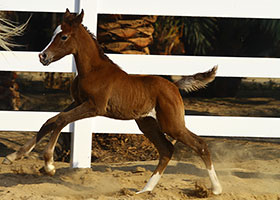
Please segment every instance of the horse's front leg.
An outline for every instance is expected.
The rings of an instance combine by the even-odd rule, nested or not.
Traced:
[[[55,171],[55,166],[53,165],[54,161],[53,156],[54,150],[61,131],[66,125],[77,120],[84,119],[84,118],[93,117],[100,114],[89,102],[84,102],[78,106],[66,112],[62,112],[57,115],[54,124],[51,137],[50,138],[49,142],[44,152],[44,156],[45,164],[44,169],[46,173],[50,175],[54,175],[56,170]]]
[[[26,143],[17,151],[13,153],[6,156],[2,163],[5,164],[12,164],[13,161],[20,159],[24,156],[27,156],[34,148],[39,141],[46,135],[50,132],[52,131],[52,127],[53,123],[56,119],[56,115],[55,117],[50,118],[41,128],[39,132],[31,139]]]
[[[3,159],[3,164],[12,164],[13,161],[20,159],[24,156],[29,154],[40,140],[46,135],[53,130],[53,127],[52,127],[57,118],[57,116],[55,116],[47,120],[36,135],[26,143],[17,151],[5,157],[4,161]],[[66,111],[70,110],[77,106],[76,102],[74,102],[64,110]]]

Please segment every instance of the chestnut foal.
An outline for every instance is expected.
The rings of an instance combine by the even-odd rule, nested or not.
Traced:
[[[207,72],[197,74],[190,76],[186,76],[174,84],[165,79],[157,76],[139,75],[130,75],[123,71],[106,56],[95,39],[81,23],[83,18],[83,11],[78,15],[71,14],[67,8],[62,24],[57,27],[50,43],[39,55],[40,61],[43,65],[47,65],[62,58],[66,55],[73,54],[75,59],[78,73],[72,84],[71,90],[74,102],[62,112],[46,121],[39,131],[37,135],[17,151],[7,156],[2,163],[9,164],[27,154],[31,151],[40,139],[47,134],[51,133],[50,141],[44,153],[45,164],[44,168],[47,173],[51,175],[55,174],[53,155],[54,148],[59,136],[61,130],[69,123],[85,118],[97,116],[104,116],[116,119],[129,120],[134,119],[142,132],[155,146],[159,152],[159,163],[143,190],[137,193],[152,191],[158,182],[172,156],[174,149],[174,145],[164,136],[166,134],[192,148],[203,160],[209,173],[210,178],[212,185],[212,190],[214,194],[221,194],[222,188],[217,177],[211,160],[209,151],[205,142],[185,127],[184,114],[184,105],[178,89],[181,88],[187,91],[192,91],[204,87],[215,78],[217,67]]]

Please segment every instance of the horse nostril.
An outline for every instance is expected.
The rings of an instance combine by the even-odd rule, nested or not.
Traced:
[[[51,59],[50,55],[46,54],[48,53],[43,52],[41,53],[39,53],[39,58],[41,63],[45,66],[49,65],[51,63]]]
[[[47,56],[45,52],[43,52],[39,54],[40,59],[44,60],[44,58],[45,60]]]

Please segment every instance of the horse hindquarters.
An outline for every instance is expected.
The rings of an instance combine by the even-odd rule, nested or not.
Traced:
[[[222,192],[222,188],[216,175],[211,159],[210,153],[207,145],[202,138],[198,137],[197,135],[193,133],[185,127],[184,112],[184,105],[181,97],[178,91],[178,93],[173,90],[173,99],[171,92],[167,90],[167,93],[158,99],[156,110],[156,114],[158,122],[162,132],[163,132],[193,149],[201,158],[203,160],[208,171],[212,186],[212,190],[214,194],[219,194]]]

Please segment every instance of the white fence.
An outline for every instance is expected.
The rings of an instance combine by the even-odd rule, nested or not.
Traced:
[[[27,0],[23,1],[17,0],[0,0],[0,10],[54,12],[63,12],[68,8],[72,11],[79,12],[82,7],[85,11],[84,23],[92,32],[96,33],[97,25],[97,13],[124,14],[137,14],[193,16],[235,17],[258,18],[276,18],[280,19],[280,1],[276,0],[259,1],[251,0],[214,0],[210,1],[200,0],[184,0],[162,1],[140,0],[142,1],[120,0],[50,0],[46,1],[32,0]],[[187,75],[206,70],[214,65],[218,64],[219,68],[217,76],[234,77],[257,77],[280,78],[280,59],[266,58],[209,57],[199,56],[167,56],[145,55],[107,55],[129,73],[138,74]],[[242,117],[188,116],[186,119],[187,127],[199,135],[210,136],[230,136],[253,137],[279,137],[280,118]],[[78,121],[64,128],[63,131],[72,132],[72,146],[71,165],[74,167],[90,167],[91,145],[91,133],[96,132],[119,133],[140,133],[134,121],[123,121],[108,119],[101,117],[97,117]],[[2,51],[0,54],[0,71],[70,72],[76,71],[72,56],[68,56],[59,61],[52,64],[48,67],[44,67],[39,63],[38,52],[6,52]],[[50,112],[8,111],[0,111],[0,131],[38,131],[42,124],[56,113]]]

